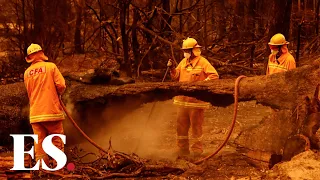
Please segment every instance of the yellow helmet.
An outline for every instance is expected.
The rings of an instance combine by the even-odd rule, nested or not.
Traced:
[[[188,37],[187,39],[183,40],[182,49],[192,49],[196,47],[200,48],[201,47],[194,38],[190,38]]]
[[[28,56],[30,55],[37,52],[42,51],[42,49],[40,45],[36,44],[34,44],[32,43],[27,49],[27,57],[25,57],[25,59],[28,63],[32,63],[35,59],[41,59],[46,61],[47,59],[48,61],[48,57],[45,55],[43,54],[45,53],[41,53],[36,57],[32,57]]]
[[[289,44],[288,40],[287,42],[284,35],[280,33],[278,33],[276,34],[271,38],[269,43],[267,44],[272,45],[280,45]]]
[[[37,44],[33,44],[33,42],[27,49],[27,53],[28,57],[29,55],[42,50],[41,46]]]

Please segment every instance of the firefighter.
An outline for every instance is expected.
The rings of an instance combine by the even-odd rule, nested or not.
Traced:
[[[296,65],[294,57],[289,53],[287,45],[289,44],[288,40],[287,42],[284,35],[279,33],[273,36],[268,44],[272,53],[269,56],[268,64],[266,72],[266,75],[268,75],[276,73],[283,72],[296,68]]]
[[[45,163],[49,166],[49,158],[47,154],[43,151],[42,147],[42,143],[45,137],[51,134],[64,134],[64,131],[62,121],[65,117],[64,116],[63,110],[59,102],[59,96],[61,96],[66,89],[65,80],[55,64],[50,62],[44,62],[48,60],[48,58],[44,53],[40,45],[36,44],[31,44],[27,49],[27,57],[24,59],[29,63],[31,63],[30,67],[28,67],[24,74],[24,80],[25,86],[27,90],[29,100],[30,108],[29,120],[33,130],[34,134],[38,135],[38,143],[35,142],[35,153],[36,161],[43,159]],[[52,143],[58,148],[64,152],[64,144],[59,137],[53,137]]]
[[[208,102],[204,102],[192,97],[182,96],[175,96],[174,99],[174,104],[178,106],[177,129],[177,137],[178,155],[182,156],[186,156],[190,154],[189,145],[189,139],[194,142],[191,146],[191,150],[194,156],[199,156],[203,153],[202,134],[202,126],[204,118],[204,110],[209,108],[210,104]],[[218,74],[214,67],[208,62],[208,60],[201,56],[201,47],[194,38],[188,38],[183,41],[182,48],[184,52],[184,59],[180,62],[176,68],[174,68],[172,60],[169,60],[167,64],[170,68],[171,79],[181,82],[185,82],[206,81],[220,78]],[[192,135],[190,139],[188,131],[189,133],[190,126],[192,130]]]

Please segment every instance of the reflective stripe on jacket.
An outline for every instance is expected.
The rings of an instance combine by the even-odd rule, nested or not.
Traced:
[[[66,87],[64,78],[54,63],[41,61],[37,61],[39,62],[32,63],[30,67],[25,71],[24,76],[24,81],[28,94],[30,106],[30,123],[61,120],[65,119],[64,115],[63,110],[60,104],[59,99],[58,93],[61,94],[63,93]]]
[[[210,107],[210,103],[198,100],[197,99],[193,97],[183,96],[176,96],[175,98],[174,96],[174,100],[173,104],[180,106],[188,107],[192,108],[196,108],[207,109]]]
[[[281,48],[283,54],[278,58],[278,63],[274,54],[269,56],[268,65],[266,73],[266,75],[268,75],[276,73],[285,72],[289,70],[297,68],[296,67],[296,63],[294,58],[288,51],[287,47],[285,46]]]
[[[195,58],[190,62],[192,63],[188,62],[186,58],[183,59],[176,68],[176,69],[171,71],[171,75],[172,79],[177,80],[179,80],[179,82],[191,82],[216,79],[220,78],[217,72],[213,66],[203,57],[199,56]],[[210,103],[198,100],[197,99],[193,97],[183,96],[177,96],[175,97],[174,98],[174,104],[177,105],[186,107],[201,108],[205,109],[210,107]]]

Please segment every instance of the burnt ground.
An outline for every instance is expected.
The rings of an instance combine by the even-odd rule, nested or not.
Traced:
[[[96,141],[107,148],[109,138],[111,137],[113,149],[127,153],[132,153],[137,145],[139,137],[141,136],[140,147],[136,152],[140,157],[160,161],[168,160],[175,161],[177,157],[175,154],[176,140],[176,107],[172,104],[172,100],[156,102],[155,107],[150,120],[146,126],[146,121],[152,107],[152,103],[145,104],[140,108],[133,111],[132,113],[126,114],[124,118],[116,120],[111,124],[104,125],[100,124],[100,128],[91,131],[90,136]],[[196,172],[186,172],[178,177],[193,177],[197,179],[234,179],[245,178],[260,179],[265,175],[265,170],[255,167],[247,158],[236,151],[234,140],[241,130],[257,125],[263,118],[272,112],[270,108],[255,103],[254,100],[249,102],[241,102],[239,105],[237,120],[232,136],[226,146],[216,155],[201,165],[201,170]],[[233,105],[226,107],[211,107],[205,114],[205,119],[203,127],[203,140],[205,147],[204,156],[212,153],[223,141],[227,133],[232,120],[233,112]],[[78,145],[85,151],[96,152],[95,148],[84,141]],[[68,138],[68,128],[71,128],[67,123],[65,127]],[[172,175],[166,178],[179,178]],[[91,160],[89,156],[87,161]],[[158,178],[149,178],[153,180]]]

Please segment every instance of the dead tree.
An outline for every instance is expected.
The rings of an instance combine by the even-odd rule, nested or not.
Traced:
[[[281,1],[275,0],[274,1],[270,1],[273,6],[274,7],[270,9],[273,9],[272,14],[271,25],[269,33],[270,38],[271,37],[275,34],[278,33],[282,33],[287,39],[291,38],[289,36],[290,24],[291,12],[292,4],[292,0],[285,0]]]
[[[42,45],[43,43],[43,37],[42,28],[44,28],[44,19],[43,8],[43,4],[44,2],[40,0],[35,0],[34,3],[34,24],[33,41]]]
[[[138,65],[140,60],[139,45],[137,33],[137,23],[139,19],[139,14],[137,9],[135,7],[134,10],[133,15],[132,32],[132,40],[131,45],[135,61],[134,62],[134,70],[136,70],[138,69]],[[140,73],[139,71],[138,73]]]
[[[126,1],[119,1],[120,13],[120,21],[121,37],[123,49],[122,51],[123,53],[123,61],[121,62],[120,71],[126,75],[123,76],[127,76],[131,77],[132,76],[131,67],[131,60],[129,57],[129,52],[128,35],[126,29],[128,15],[127,11],[129,10],[129,4],[128,0],[124,0]]]
[[[78,53],[83,53],[83,51],[81,39],[81,27],[83,15],[83,2],[81,1],[75,1],[76,17],[76,21],[74,37],[74,42],[75,52]]]

